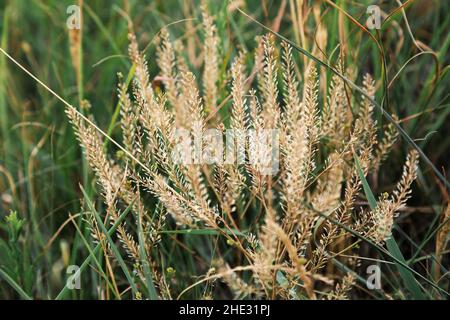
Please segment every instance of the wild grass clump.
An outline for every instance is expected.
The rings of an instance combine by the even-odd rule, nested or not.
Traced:
[[[149,62],[158,64],[159,74],[150,75],[145,55],[139,51],[136,37],[130,32],[129,56],[136,69],[131,89],[123,82],[118,89],[121,108],[122,151],[115,158],[106,153],[102,136],[73,109],[67,111],[90,166],[95,172],[105,206],[100,212],[102,220],[114,224],[125,208],[130,207],[133,214],[127,222],[120,223],[115,234],[136,276],[135,281],[144,287],[149,280],[155,282],[158,297],[166,299],[177,297],[196,286],[206,283],[210,287],[195,298],[218,298],[223,297],[276,299],[322,298],[347,299],[355,283],[355,270],[364,254],[360,249],[361,237],[381,246],[390,238],[395,218],[410,196],[410,189],[416,177],[418,158],[416,151],[409,152],[398,185],[389,193],[381,194],[375,208],[358,205],[364,177],[380,168],[396,138],[391,127],[381,133],[373,114],[374,107],[368,99],[353,95],[339,76],[333,76],[326,97],[319,97],[319,75],[313,62],[300,70],[293,57],[292,48],[286,43],[278,44],[271,35],[258,38],[252,75],[245,62],[252,56],[244,51],[235,54],[226,79],[220,80],[217,31],[212,18],[203,11],[203,72],[198,80],[184,58],[171,40],[167,28],[160,33],[157,56]],[[193,141],[209,127],[240,130],[276,129],[279,135],[279,171],[273,175],[262,174],[258,163],[248,161],[253,141],[245,141],[245,163],[218,163],[209,165],[196,162],[185,165],[176,162],[171,156],[178,143],[176,128],[188,128]],[[171,244],[195,251],[190,245],[190,233],[214,234],[209,240],[214,249],[205,261],[195,263],[196,275],[165,268]],[[91,229],[92,238],[100,243],[105,257],[114,256],[92,212],[88,209],[84,215]],[[375,96],[375,86],[371,76],[367,73],[362,84],[367,96]],[[358,70],[347,69],[340,58],[336,63],[337,68],[349,78],[354,78]],[[346,264],[345,270],[332,270],[335,261]],[[148,279],[143,265],[148,262],[153,279]],[[172,232],[179,235],[174,237],[173,242],[161,239]],[[133,297],[140,297],[145,289],[139,289]],[[201,153],[210,147],[204,142]],[[162,83],[155,85],[151,79],[157,79]],[[226,118],[218,108],[226,109]]]

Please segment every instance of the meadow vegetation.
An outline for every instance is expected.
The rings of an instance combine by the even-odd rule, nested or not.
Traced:
[[[68,1],[5,1],[1,7],[1,48],[11,56],[0,54],[0,299],[447,299],[449,294],[449,258],[447,245],[450,228],[448,165],[450,142],[449,133],[448,54],[450,18],[446,13],[450,6],[446,1],[306,1],[298,0],[266,1],[111,1],[109,6],[81,0],[82,28],[69,30],[66,25]],[[224,153],[215,154],[214,162],[202,161],[217,150],[231,129],[237,142],[225,151],[242,157],[226,161]],[[377,3],[381,10],[381,29],[368,30],[366,8]],[[68,266],[79,266],[81,289],[72,289],[66,285]],[[257,133],[275,132],[278,150],[275,160],[267,149],[269,142]],[[372,268],[380,271],[379,288],[367,287]],[[181,147],[190,157],[186,164],[173,156]],[[177,134],[181,128],[188,134],[188,144]],[[214,129],[218,136],[204,138],[209,129]]]

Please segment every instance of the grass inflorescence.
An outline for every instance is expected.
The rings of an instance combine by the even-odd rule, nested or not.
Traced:
[[[63,2],[6,2],[0,13],[2,17],[0,76],[1,155],[0,162],[0,298],[80,299],[444,299],[448,298],[448,155],[448,75],[448,18],[440,12],[449,8],[446,3],[380,4],[383,22],[379,31],[366,28],[366,5],[340,1],[263,1],[195,2],[118,2],[107,8],[81,1],[82,29],[68,31],[64,19],[54,18],[53,12],[66,12]],[[80,268],[81,291],[68,288],[66,270],[73,264]],[[53,22],[48,35],[38,31],[32,39],[28,33],[34,23]],[[379,287],[368,284],[369,270],[380,270]],[[24,30],[15,28],[25,16]]]

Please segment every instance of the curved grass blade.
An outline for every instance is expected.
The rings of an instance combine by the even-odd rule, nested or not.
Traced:
[[[10,150],[10,144],[11,140],[10,135],[10,126],[9,122],[7,100],[6,101],[7,93],[6,80],[7,72],[6,59],[4,55],[0,59],[0,70],[3,70],[0,74],[0,122],[2,142],[3,146],[1,151],[6,168],[11,165],[11,153],[7,151]],[[2,26],[3,30],[0,41],[1,47],[7,48],[8,42],[8,33],[9,17],[10,7],[6,6],[3,13],[3,21]]]
[[[409,270],[403,267],[402,265],[403,264],[406,265],[406,261],[401,252],[395,239],[391,236],[390,238],[386,240],[386,245],[389,252],[393,256],[398,260],[402,262],[402,264],[397,264],[397,268],[399,272],[401,277],[409,291],[415,299],[425,300],[423,299],[427,299],[421,290],[417,281]],[[354,157],[358,173],[362,182],[364,191],[368,200],[371,209],[373,210],[377,207],[377,203],[368,183],[361,168],[359,160],[356,154]]]
[[[344,264],[335,258],[331,258],[334,265],[343,272],[353,275],[358,282],[363,286],[367,284],[367,280],[359,275],[351,269],[349,268]],[[373,291],[375,292],[370,292],[373,298],[377,298],[380,299],[385,298],[377,291]]]

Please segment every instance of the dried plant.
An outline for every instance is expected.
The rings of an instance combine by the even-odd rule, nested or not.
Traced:
[[[162,275],[166,270],[152,258],[166,253],[158,248],[164,241],[164,230],[209,229],[217,233],[220,247],[226,246],[232,253],[214,258],[215,269],[201,267],[210,286],[216,285],[208,279],[219,276],[236,297],[275,298],[295,299],[300,297],[346,299],[355,282],[354,276],[337,273],[332,276],[341,278],[336,286],[329,278],[325,268],[335,259],[343,261],[342,254],[359,255],[356,238],[343,225],[381,244],[390,236],[396,214],[407,202],[417,169],[417,153],[410,152],[401,179],[391,196],[385,194],[381,196],[375,209],[368,212],[357,207],[356,200],[364,198],[361,178],[355,158],[359,159],[364,175],[377,170],[397,138],[391,128],[386,129],[383,140],[377,142],[377,127],[373,115],[373,106],[367,98],[359,99],[346,91],[343,80],[337,76],[332,77],[327,97],[319,97],[319,75],[312,62],[303,73],[304,81],[297,79],[297,66],[290,46],[283,42],[280,52],[272,36],[268,35],[259,40],[255,55],[256,83],[246,72],[246,54],[239,51],[231,65],[229,120],[220,118],[215,112],[218,107],[228,108],[219,100],[228,94],[219,91],[219,56],[217,32],[213,18],[203,12],[204,43],[203,47],[204,67],[200,85],[179,51],[181,44],[172,44],[167,28],[161,31],[156,60],[160,70],[159,76],[164,88],[153,89],[145,57],[139,50],[136,37],[130,33],[129,55],[136,68],[132,90],[120,83],[118,91],[121,108],[122,141],[127,153],[113,160],[107,153],[97,132],[73,110],[67,111],[88,161],[94,171],[103,193],[107,216],[113,224],[117,220],[123,207],[131,205],[135,217],[142,216],[145,223],[145,255],[136,241],[139,235],[134,227],[140,220],[132,219],[119,225],[116,234],[140,277],[146,279],[141,267],[146,258],[154,275],[159,295],[164,298],[174,297],[181,290],[169,285]],[[201,140],[208,127],[218,128],[221,134],[229,128],[239,132],[234,138],[244,142],[240,161],[207,164],[202,157],[214,142]],[[249,161],[251,152],[262,147],[260,142],[247,139],[243,132],[277,129],[280,147],[278,172],[271,174],[260,173],[263,163]],[[171,155],[181,143],[176,133],[179,128],[187,129],[190,141],[185,147],[192,152],[188,164],[176,162]],[[368,96],[375,96],[375,85],[370,75],[364,75],[363,85]],[[90,217],[93,236],[98,240],[102,233]],[[336,67],[345,74],[343,62],[340,58]]]

